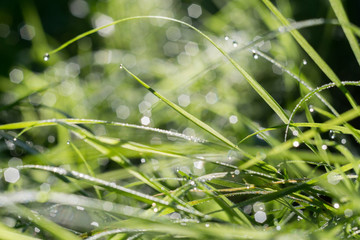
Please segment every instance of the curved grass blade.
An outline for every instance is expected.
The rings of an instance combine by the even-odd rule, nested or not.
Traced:
[[[1,223],[0,224],[0,235],[2,240],[12,240],[16,239],[19,240],[40,240],[40,238],[36,238],[24,235],[24,233],[17,232],[17,231]]]
[[[14,206],[16,205],[13,205],[9,208],[12,209],[18,214],[28,219],[34,223],[42,229],[50,233],[56,238],[54,239],[65,240],[81,240],[81,238],[53,222],[42,216],[33,212],[26,207],[20,205]]]
[[[314,49],[300,33],[295,29],[289,31],[295,39],[305,51],[318,66],[324,73],[344,94],[353,108],[356,109],[358,105],[348,90],[344,86],[333,70],[326,63]],[[290,25],[289,21],[285,18],[277,8],[268,0],[262,0],[263,2],[269,9],[279,20],[283,25],[288,26]]]
[[[79,35],[65,43],[56,49],[48,53],[47,52],[47,56],[57,52],[66,47],[72,43],[86,36],[105,28],[119,23],[128,21],[132,20],[145,19],[147,18],[152,19],[161,19],[165,20],[179,23],[184,25],[192,29],[198,33],[204,38],[209,41],[212,45],[218,49],[221,54],[225,56],[236,69],[244,76],[247,81],[253,88],[264,100],[274,111],[284,123],[288,121],[288,117],[285,112],[281,107],[265,89],[247,72],[227,53],[208,36],[204,33],[195,27],[185,22],[175,19],[167,17],[159,16],[134,16],[136,17],[131,17],[118,20],[111,23],[95,29],[89,31]]]
[[[286,127],[285,134],[285,140],[288,133],[289,127],[292,119],[296,112],[301,106],[304,102],[308,101],[313,95],[322,91],[336,86],[335,83],[328,83],[330,84],[326,84],[313,90],[304,96],[298,103],[292,112],[289,118],[289,120]],[[344,81],[340,83],[345,86],[347,85],[356,86],[360,86],[360,81]],[[360,143],[360,136],[358,132],[352,127],[348,124],[346,125],[354,135],[354,136]]]
[[[195,210],[192,210],[179,205],[173,204],[169,202],[137,191],[133,190],[120,186],[113,182],[110,182],[97,178],[75,171],[69,171],[59,167],[46,166],[38,165],[26,165],[22,166],[18,166],[18,169],[36,169],[56,173],[56,174],[84,181],[94,185],[102,187],[111,191],[118,192],[124,195],[129,197],[146,203],[151,205],[153,203],[159,204],[159,205],[172,208],[175,210],[183,211],[201,217],[206,217],[205,215]]]
[[[149,127],[126,123],[117,122],[100,120],[88,119],[84,119],[68,118],[66,119],[53,119],[34,121],[29,121],[14,123],[0,125],[0,130],[9,130],[27,128],[50,126],[56,125],[60,122],[65,122],[71,124],[87,124],[91,125],[94,124],[98,124],[123,127],[155,132],[167,135],[169,136],[181,138],[190,141],[202,143],[208,142],[206,140],[176,132],[162,129]]]
[[[197,118],[186,111],[157,92],[144,82],[122,65],[119,67],[123,69],[135,79],[144,87],[169,106],[186,118],[218,139],[230,147],[236,149],[245,154],[246,154],[233,143],[221,134],[212,128],[208,125]]]

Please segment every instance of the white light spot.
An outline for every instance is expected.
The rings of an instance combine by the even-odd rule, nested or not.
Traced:
[[[150,123],[150,118],[146,116],[143,116],[141,119],[141,124],[144,125],[149,125]]]
[[[40,231],[40,229],[36,227],[35,226],[34,231],[37,233],[41,232]]]
[[[236,124],[238,121],[238,117],[234,115],[231,115],[229,118],[229,122],[232,124]]]
[[[84,211],[85,209],[85,208],[80,206],[76,206],[76,209],[80,211]]]
[[[264,223],[266,221],[267,217],[265,212],[261,211],[257,211],[254,216],[256,222],[260,223]]]
[[[300,145],[301,144],[297,141],[294,141],[293,144],[294,147],[299,147]]]
[[[202,10],[201,6],[200,6],[196,4],[192,4],[188,7],[187,11],[188,9],[188,15],[193,18],[199,18],[202,14]]]
[[[302,63],[303,65],[307,65],[307,60],[305,59],[303,59]]]
[[[281,230],[281,226],[277,225],[279,226],[276,226],[276,230],[279,231]]]
[[[124,120],[128,118],[130,114],[130,109],[125,105],[121,105],[116,108],[116,113],[117,117]]]
[[[99,227],[99,224],[97,222],[93,221],[93,223],[92,221],[90,225],[95,227]]]
[[[260,202],[256,202],[253,204],[253,208],[254,212],[261,211],[265,211],[265,207],[264,203]]]
[[[347,140],[344,138],[342,139],[341,140],[341,144],[346,144]]]
[[[293,136],[298,136],[299,132],[296,130],[295,130],[292,132]]]
[[[86,17],[89,12],[89,7],[86,1],[82,0],[73,0],[69,5],[70,11],[74,17],[82,18]]]
[[[208,92],[206,96],[205,95],[206,101],[206,102],[210,104],[214,104],[218,101],[217,94],[213,92]]]
[[[205,227],[209,227],[210,225],[211,224],[207,223],[206,222]]]
[[[321,147],[323,150],[327,150],[328,146],[327,148],[327,145],[323,144],[325,145],[321,145],[323,146]]]
[[[94,28],[102,27],[103,26],[109,24],[113,22],[113,19],[110,17],[106,15],[100,13],[96,13],[94,18],[93,19],[92,24]],[[114,25],[112,25],[110,26],[105,28],[98,31],[98,34],[103,37],[107,37],[111,35],[114,31],[115,30]]]
[[[181,37],[181,32],[179,28],[177,27],[171,26],[173,27],[169,27],[166,32],[167,39],[171,41],[176,41],[180,39]]]
[[[334,203],[333,207],[336,209],[338,209],[340,207],[339,203]]]
[[[29,41],[33,39],[35,35],[35,28],[33,26],[29,25],[25,24],[27,25],[24,25],[24,26],[20,28],[20,32],[21,38],[25,40],[29,40]]]
[[[190,56],[195,56],[197,55],[199,51],[198,44],[193,42],[188,42],[185,46],[184,48],[186,53]]]
[[[310,112],[314,112],[315,111],[313,106],[311,105],[309,105],[309,110]]]
[[[330,184],[335,185],[339,183],[342,177],[338,173],[332,172],[331,172],[327,175],[327,179]]]
[[[205,162],[203,161],[195,161],[194,163],[194,167],[198,169],[203,169],[204,165]]]
[[[349,218],[350,217],[353,215],[353,211],[350,209],[346,209],[344,212],[345,217]]]
[[[178,98],[178,102],[180,106],[185,107],[186,107],[190,104],[191,100],[190,101],[190,96],[183,94],[181,94]]]
[[[11,168],[7,168],[4,172],[4,177],[6,182],[14,183],[18,181],[20,178],[20,174],[18,170],[18,169],[10,167]]]
[[[23,81],[24,78],[23,71],[19,69],[15,68],[10,72],[9,77],[10,77],[10,81],[16,84],[18,84]]]

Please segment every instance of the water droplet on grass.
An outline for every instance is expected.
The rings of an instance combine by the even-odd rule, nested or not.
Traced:
[[[70,143],[69,139],[66,143],[68,146]]]
[[[259,57],[258,55],[254,50],[253,52],[253,57],[256,61]]]
[[[341,175],[338,174],[334,172],[332,172],[328,174],[327,179],[330,184],[335,185],[339,183],[341,179]]]
[[[338,209],[340,207],[339,203],[334,203],[333,207],[336,209]]]
[[[232,44],[233,44],[233,47],[237,47],[238,46],[238,42],[234,40]]]
[[[324,144],[324,146],[323,144],[321,148],[324,150],[327,150],[328,146]]]
[[[240,169],[239,171],[238,169],[234,171],[235,176],[236,175],[239,175],[240,173]]]
[[[229,36],[225,36],[224,40],[225,39],[227,41],[231,38]]]
[[[209,227],[210,225],[211,224],[207,223],[206,222],[205,227]]]
[[[43,61],[48,61],[50,57],[51,56],[47,53],[46,53],[43,58],[45,60]]]
[[[342,139],[341,140],[341,144],[346,144],[347,140],[344,138]]]
[[[303,65],[307,65],[307,60],[305,59],[303,59],[302,63]]]
[[[95,227],[99,227],[99,224],[97,222],[93,221],[93,223],[92,221],[90,225]]]
[[[120,64],[119,68],[122,69],[123,69],[123,64]]]
[[[297,141],[294,141],[293,144],[294,147],[299,147],[300,145],[301,144]]]
[[[14,143],[16,140],[17,142],[17,138],[13,138]]]
[[[309,110],[310,112],[314,112],[315,111],[313,106],[311,105],[309,105]]]
[[[330,139],[335,139],[336,134],[332,129],[331,131],[330,129],[329,134]]]
[[[154,211],[155,213],[158,212],[158,208],[154,208]]]

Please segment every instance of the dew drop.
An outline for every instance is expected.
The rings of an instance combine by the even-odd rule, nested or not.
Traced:
[[[210,225],[211,224],[207,223],[206,222],[205,227],[209,227]]]
[[[300,145],[301,144],[297,141],[294,141],[293,144],[294,147],[299,147]]]
[[[340,207],[339,203],[334,203],[333,207],[336,209],[338,209]]]
[[[90,225],[95,227],[99,227],[99,223],[98,223],[94,221],[93,222],[92,221]]]
[[[309,110],[310,112],[314,112],[314,108],[313,105],[309,105]]]
[[[327,150],[328,146],[324,144],[324,146],[323,144],[321,148],[324,150]]]
[[[276,230],[279,231],[281,230],[281,226],[277,225],[279,226],[276,226]]]
[[[307,60],[305,59],[303,59],[302,63],[303,65],[307,65]]]
[[[120,64],[119,68],[122,69],[123,69],[123,64]]]
[[[69,139],[66,143],[68,146],[70,143]]]
[[[158,208],[154,208],[154,211],[155,213],[158,212]]]
[[[14,138],[13,139],[14,142],[18,140],[17,139],[16,137]]]
[[[291,133],[295,136],[298,136],[299,132],[296,130],[295,130]]]
[[[238,169],[234,171],[234,173],[235,175],[239,175],[240,173],[240,171]]]
[[[43,61],[48,61],[50,57],[51,56],[47,53],[46,53],[43,58],[45,60]]]
[[[341,144],[344,144],[342,145],[346,144],[347,140],[344,138],[342,139],[341,140]]]
[[[253,52],[253,57],[256,61],[259,57],[258,55],[254,50]]]
[[[341,179],[341,175],[337,174],[339,173],[334,172],[330,172],[327,177],[328,184],[329,183],[333,185],[337,185],[340,181]]]
[[[237,47],[238,46],[238,42],[234,40],[232,44],[233,44],[233,47]]]
[[[330,129],[329,134],[330,139],[335,139],[335,135],[336,135],[334,131],[332,129],[331,131]]]
[[[229,36],[225,36],[224,40],[225,39],[227,41],[231,38]]]

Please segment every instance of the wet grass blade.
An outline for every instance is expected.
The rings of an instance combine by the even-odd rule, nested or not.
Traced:
[[[13,239],[20,240],[40,240],[40,238],[37,238],[24,235],[24,233],[17,232],[17,231],[4,225],[5,224],[0,223],[0,238],[3,240],[15,240]]]
[[[294,29],[290,31],[290,32],[295,39],[305,51],[318,66],[331,81],[336,84],[337,87],[339,87],[346,97],[353,108],[356,109],[357,105],[356,101],[354,99],[346,88],[342,84],[340,80],[333,70],[329,66],[314,49],[308,42],[300,33],[298,30]],[[268,0],[262,0],[263,2],[270,10],[279,20],[284,26],[290,26],[290,23],[274,5]]]
[[[359,44],[352,31],[349,27],[350,23],[341,1],[339,0],[330,0],[330,3],[334,12],[335,12],[336,16],[338,19],[349,42],[349,43],[358,63],[360,66],[360,51]]]

